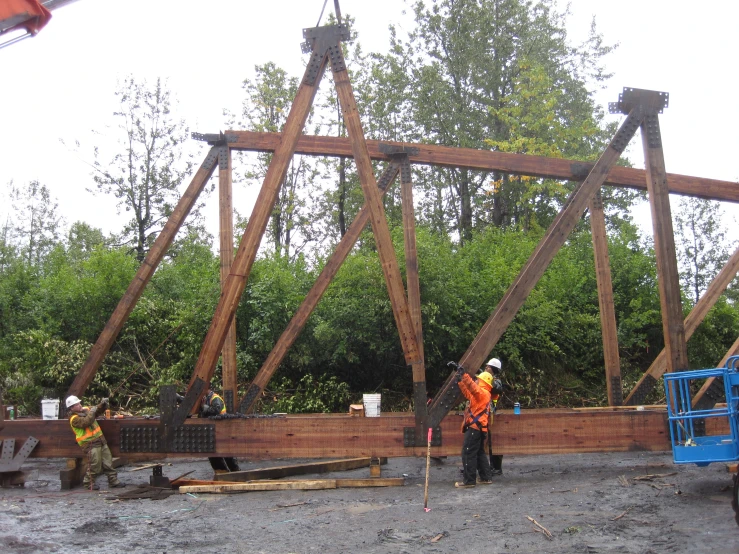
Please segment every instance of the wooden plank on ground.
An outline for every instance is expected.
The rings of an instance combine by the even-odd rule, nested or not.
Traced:
[[[355,479],[336,479],[336,488],[351,488],[374,487],[404,486],[406,480],[402,478],[377,478]]]
[[[240,492],[263,491],[292,490],[316,490],[333,489],[337,488],[336,480],[330,479],[324,479],[322,480],[280,481],[266,481],[246,483],[238,483],[211,485],[205,485],[183,486],[179,488],[180,493],[223,493]]]
[[[262,479],[277,479],[290,476],[351,470],[365,467],[369,467],[371,458],[367,457],[356,458],[327,461],[313,462],[309,463],[241,471],[218,474],[214,477],[216,481],[225,481],[238,482]],[[387,458],[385,458],[383,463],[387,463]]]

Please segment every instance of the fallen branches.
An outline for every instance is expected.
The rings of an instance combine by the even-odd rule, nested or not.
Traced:
[[[526,516],[528,520],[532,522],[536,526],[534,530],[541,533],[549,540],[553,540],[553,536],[551,532],[539,523],[533,518],[529,516]]]

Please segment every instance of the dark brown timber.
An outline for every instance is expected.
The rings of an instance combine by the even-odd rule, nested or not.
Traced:
[[[723,293],[739,271],[739,247],[732,255],[725,265],[709,285],[705,292],[684,320],[684,326],[686,341],[690,338],[710,310]],[[665,373],[667,366],[667,359],[666,350],[662,350],[633,389],[624,402],[625,405],[636,405],[643,404],[647,394],[652,390],[661,376]],[[699,392],[693,400],[699,399],[703,394]]]
[[[411,319],[398,263],[393,246],[381,196],[377,188],[372,166],[347,69],[338,70],[334,68],[333,77],[343,116],[365,200],[370,212],[370,219],[382,268],[407,365],[414,365],[420,363],[421,357],[418,347],[415,328]]]
[[[218,149],[214,146],[206,156],[187,189],[144,259],[135,276],[91,350],[90,354],[69,389],[67,395],[82,396],[93,379],[95,374],[126,321],[185,219],[191,210],[215,168],[218,156]]]
[[[427,436],[427,395],[425,365],[423,353],[423,342],[419,271],[416,241],[415,218],[413,200],[413,188],[411,166],[407,154],[403,154],[398,157],[401,164],[401,195],[403,222],[408,304],[412,322],[415,330],[420,359],[412,367],[414,409],[416,420],[415,437],[422,439]],[[417,441],[417,445],[423,444]]]
[[[239,412],[246,413],[251,411],[259,397],[259,392],[263,391],[265,387],[279,366],[287,352],[302,331],[308,319],[369,221],[369,210],[365,204],[361,209],[324,267],[316,281],[285,329],[247,390],[239,408]],[[398,166],[394,162],[383,173],[380,181],[389,185],[398,173]]]
[[[647,177],[648,194],[651,208],[657,269],[664,337],[666,346],[666,372],[686,370],[688,366],[687,351],[677,263],[667,182],[658,116],[657,112],[647,112],[641,126],[641,130]]]
[[[424,144],[389,142],[382,140],[383,144],[417,148],[419,152],[411,157],[412,163],[453,167],[464,167],[486,171],[500,171],[505,173],[579,181],[594,167],[592,163],[563,159]],[[739,183],[735,181],[724,181],[677,174],[667,174],[669,190],[674,193],[724,201],[739,202]],[[313,136],[301,136],[296,147],[296,153],[310,155],[333,156],[352,156],[352,151],[348,138]],[[280,133],[261,133],[245,131],[227,131],[228,136],[234,138],[229,143],[230,147],[237,150],[274,151],[280,143],[281,137]],[[611,167],[603,184],[609,186],[621,186],[647,190],[645,170],[621,167]],[[381,141],[367,140],[368,151],[373,160],[390,161],[390,156],[380,151]]]
[[[216,362],[221,350],[248,278],[270,215],[272,211],[289,163],[292,158],[298,138],[304,126],[326,66],[327,55],[323,54],[314,84],[307,84],[305,78],[301,83],[283,129],[282,139],[273,156],[247,226],[232,264],[230,272],[224,284],[222,293],[190,382],[189,387],[199,378],[208,383],[212,377]],[[311,69],[310,65],[306,70],[306,77]]]
[[[716,388],[720,383],[720,392],[718,395],[718,401],[725,402],[726,398],[723,385],[723,378],[716,384],[716,378],[710,376],[693,398],[693,409],[709,409],[713,408],[717,401],[716,397],[709,392],[712,388]],[[718,367],[725,367],[727,360],[732,356],[739,354],[739,338],[738,338],[729,349],[717,366]]]
[[[603,183],[609,171],[633,136],[643,117],[640,110],[631,111],[585,180],[577,186],[514,281],[459,362],[469,372],[473,373],[479,367],[498,341],[579,220],[590,200]],[[431,408],[430,421],[432,427],[436,426],[444,417],[459,396],[456,380],[452,374],[435,398]]]
[[[216,425],[216,452],[208,455],[244,457],[250,460],[284,458],[402,457],[411,456],[426,457],[427,447],[404,447],[403,428],[414,426],[414,415],[397,413],[375,418],[362,418],[343,415],[319,414],[281,418],[224,419]],[[496,451],[502,454],[534,454],[627,451],[670,451],[669,434],[666,424],[666,410],[657,411],[616,410],[610,411],[578,412],[567,410],[526,410],[517,417],[506,409],[498,413],[492,433]],[[21,445],[29,435],[40,439],[30,457],[80,457],[81,451],[66,420],[22,420],[6,421],[6,427],[0,438],[15,438]],[[442,446],[432,446],[431,456],[459,456],[463,435],[459,432],[462,415],[450,414],[441,424]],[[141,419],[99,420],[114,456],[120,455],[119,441],[121,427],[158,427],[158,421]],[[126,454],[126,460],[151,459],[151,454]],[[167,453],[168,457],[192,457],[193,453]],[[186,420],[186,425],[196,425],[200,422],[196,418]],[[707,434],[717,434],[707,421]]]
[[[608,248],[607,236],[601,192],[599,189],[589,205],[592,240],[593,244],[602,335],[608,399],[609,406],[620,405],[623,400],[616,320]]]
[[[232,187],[232,166],[231,149],[224,145],[219,147],[219,211],[220,231],[219,235],[220,243],[220,275],[222,290],[230,271],[234,255],[233,212]],[[224,398],[236,399],[238,395],[236,356],[236,321],[234,317],[228,330],[222,351],[222,375]],[[233,408],[233,405],[228,407],[230,412]]]

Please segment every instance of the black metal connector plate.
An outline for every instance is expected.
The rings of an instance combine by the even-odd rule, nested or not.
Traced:
[[[179,453],[206,453],[215,452],[215,425],[210,424],[204,425],[190,425],[175,427],[172,431],[172,451]]]
[[[245,396],[240,404],[239,409],[239,413],[245,413],[251,406],[255,400],[261,393],[262,389],[259,386],[252,383],[249,387]]]
[[[669,93],[649,90],[624,87],[623,92],[619,94],[619,101],[609,103],[609,112],[613,114],[618,113],[628,114],[634,107],[641,107],[646,112],[662,113],[664,109],[668,107],[669,103]]]
[[[422,436],[420,441],[416,442],[416,433],[414,427],[404,427],[404,447],[416,447],[427,446],[427,436]],[[432,429],[432,434],[431,447],[438,447],[442,446],[442,442],[441,427],[438,426]]]

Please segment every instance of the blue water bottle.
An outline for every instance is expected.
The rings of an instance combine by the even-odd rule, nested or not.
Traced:
[[[514,402],[514,414],[516,415],[520,415],[521,412],[520,407],[520,403],[516,402],[515,404]]]

